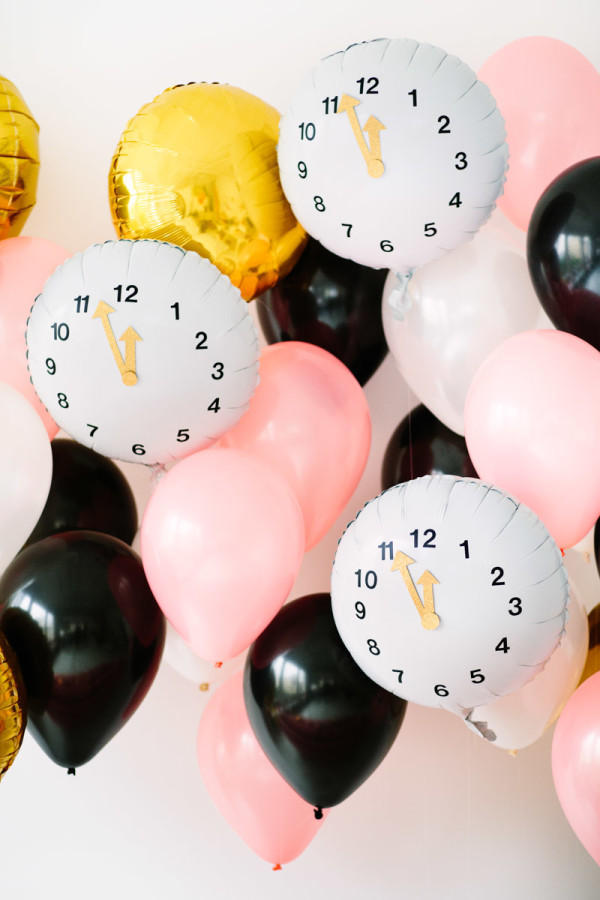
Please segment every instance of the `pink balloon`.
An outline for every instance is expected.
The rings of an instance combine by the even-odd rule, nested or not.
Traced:
[[[563,811],[573,831],[596,863],[600,865],[600,673],[596,673],[580,685],[567,702],[555,727],[552,745],[552,771],[556,792]]]
[[[572,46],[554,38],[534,36],[516,40],[501,48],[489,58],[478,73],[478,77],[487,84],[505,120],[508,146],[510,150],[509,167],[503,196],[498,201],[498,206],[517,227],[526,230],[535,204],[549,183],[567,167],[583,159],[600,154],[600,118],[590,111],[600,108],[600,75],[590,61]]]
[[[597,412],[600,389],[600,352],[581,339],[561,331],[539,330],[522,332],[504,341],[486,359],[473,378],[465,404],[465,436],[470,456],[481,479],[491,482],[512,494],[534,511],[544,523],[560,547],[566,549],[581,540],[591,529],[600,515],[600,417]]]
[[[324,811],[322,820],[315,819],[313,807],[300,797],[275,769],[258,743],[248,719],[243,698],[243,672],[239,672],[219,687],[204,709],[198,730],[197,745],[199,767],[207,789],[214,803],[231,826],[252,850],[263,859],[280,865],[296,858],[315,836],[328,811]]]
[[[56,435],[58,428],[39,399],[31,383],[27,366],[25,334],[27,321],[34,301],[52,272],[70,256],[69,252],[58,245],[43,239],[19,236],[0,241],[0,379],[14,387],[29,401],[41,418],[50,439]]]
[[[221,439],[221,446],[243,449],[264,460],[272,471],[280,473],[290,484],[300,503],[306,530],[306,550],[311,549],[324,536],[352,495],[364,471],[370,447],[371,427],[369,408],[361,386],[351,373],[336,357],[315,345],[299,342],[284,342],[265,347],[260,356],[260,382],[248,410],[234,428]]]
[[[298,502],[284,479],[261,461],[239,450],[212,448],[191,455],[177,463],[159,482],[146,507],[141,524],[141,554],[148,582],[166,617],[196,654],[204,659],[222,661],[232,658],[248,647],[279,610],[287,598],[300,567],[304,551],[304,527]]]

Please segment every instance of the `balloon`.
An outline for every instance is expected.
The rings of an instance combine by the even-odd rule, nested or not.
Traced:
[[[555,789],[562,809],[573,831],[596,863],[600,865],[600,718],[598,714],[600,707],[600,673],[596,673],[581,685],[570,698],[560,716],[555,728],[552,745],[552,771]]]
[[[252,300],[290,270],[305,244],[306,235],[296,221],[280,187],[276,156],[279,112],[259,98],[231,85],[199,83],[171,87],[140,109],[127,125],[112,160],[109,178],[109,196],[114,225],[118,235],[127,238],[154,238],[168,241],[207,257],[239,288],[244,299]]]
[[[537,327],[540,311],[540,304],[532,288],[523,251],[509,236],[496,229],[486,228],[474,240],[416,271],[408,283],[405,295],[409,307],[401,319],[397,315],[394,296],[398,280],[393,275],[388,276],[384,292],[382,310],[385,335],[392,356],[401,374],[422,403],[446,426],[459,434],[464,434],[464,406],[468,390],[477,369],[493,349],[505,339],[521,331]]]
[[[406,703],[379,687],[356,666],[340,639],[333,620],[329,594],[321,593],[303,597],[286,604],[249,649],[244,676],[244,696],[249,719],[260,744],[272,763],[301,797],[319,809],[333,806],[343,801],[367,779],[382,761],[396,738],[405,714]]]
[[[515,495],[542,519],[561,548],[571,547],[586,535],[600,515],[600,469],[598,465],[598,448],[600,444],[600,419],[593,414],[600,389],[600,353],[581,339],[559,331],[542,330],[524,332],[506,340],[489,355],[474,377],[465,405],[465,435],[469,453],[479,475]]]
[[[49,241],[32,237],[13,237],[0,242],[0,379],[16,388],[31,404],[40,415],[50,439],[56,435],[58,428],[34,390],[27,367],[25,333],[27,321],[35,298],[41,291],[47,278],[69,255],[67,250]]]
[[[478,73],[480,78],[488,84],[506,121],[507,142],[510,148],[510,164],[503,196],[498,201],[499,208],[521,230],[526,231],[532,211],[541,193],[560,172],[575,162],[598,153],[600,146],[600,122],[589,112],[600,104],[600,76],[590,61],[572,46],[560,40],[543,36],[532,36],[518,39],[502,47],[487,60]]]
[[[237,289],[207,260],[173,245],[149,240],[125,241],[98,243],[69,259],[48,280],[31,313],[27,329],[28,363],[34,387],[58,424],[77,441],[109,457],[145,464],[165,463],[209,446],[238,421],[247,407],[256,385],[259,347],[255,324]]]
[[[262,295],[257,302],[258,317],[264,336],[269,344],[284,341],[302,341],[316,345],[331,353],[343,362],[362,385],[366,383],[384,359],[387,349],[381,318],[381,296],[387,271],[378,271],[335,256],[311,238],[306,248],[290,274],[280,280],[276,286]]]
[[[383,490],[397,484],[423,475],[448,474],[478,477],[469,457],[464,438],[452,431],[443,424],[423,405],[418,405],[399,424],[388,441],[382,463],[381,481]]]
[[[0,442],[0,497],[2,501],[0,509],[0,574],[22,546],[37,522],[47,500],[52,474],[52,453],[47,433],[41,420],[29,402],[12,386],[0,381],[0,421],[2,425],[3,436]]]
[[[152,590],[165,615],[194,653],[206,660],[226,661],[246,649],[284,603],[298,573],[304,553],[304,527],[298,502],[284,479],[260,460],[238,450],[214,448],[183,459],[162,477],[150,498],[142,519],[141,542],[143,564]]]
[[[560,641],[567,617],[568,581],[559,550],[541,521],[527,507],[490,484],[449,475],[426,476],[392,487],[365,505],[340,539],[335,556],[331,584],[333,614],[340,636],[357,664],[378,684],[397,695],[425,706],[445,708],[465,719],[473,708],[519,688],[540,671]]]
[[[202,777],[213,802],[230,825],[252,850],[262,858],[279,866],[298,857],[318,832],[323,819],[317,819],[312,808],[290,787],[273,766],[257,741],[245,710],[242,685],[243,673],[239,672],[223,683],[209,701],[201,717],[197,740],[198,759]]]
[[[260,355],[261,380],[248,412],[221,440],[220,446],[245,450],[265,462],[271,470],[282,475],[291,486],[301,506],[306,532],[306,550],[311,549],[324,536],[353,494],[364,471],[370,447],[371,423],[368,403],[358,382],[341,362],[321,348],[301,342],[286,342],[265,348]]]
[[[1,185],[0,198],[0,239],[5,239],[19,234],[36,202],[36,194],[39,169],[39,152],[38,141],[39,127],[21,94],[14,84],[6,78],[0,76],[0,181]]]
[[[50,535],[73,530],[91,530],[109,534],[131,545],[137,531],[138,521],[135,497],[127,480],[115,463],[74,441],[56,438],[51,444],[52,462],[52,479],[46,504],[40,517],[27,542],[31,544]]]
[[[440,48],[407,39],[382,39],[353,44],[344,51],[327,56],[302,81],[281,121],[278,157],[283,188],[300,223],[331,252],[364,265],[407,272],[468,241],[489,216],[502,189],[507,158],[503,120],[488,89],[465,63]]]
[[[600,213],[600,156],[573,166],[557,177],[541,196],[533,212],[527,234],[527,255],[532,282],[543,307],[556,328],[578,336],[600,350]]]
[[[23,550],[6,570],[0,581],[0,626],[18,659],[28,695],[29,730],[50,759],[62,767],[75,768],[91,760],[131,717],[149,690],[159,665],[164,641],[164,620],[149,589],[139,557],[126,544],[111,536],[89,531],[74,531],[48,537]]]
[[[570,592],[569,615],[561,642],[544,667],[533,679],[519,689],[490,703],[478,707],[474,710],[467,723],[471,728],[484,736],[497,747],[513,751],[529,746],[539,739],[557,719],[566,702],[576,689],[586,660],[588,641],[588,621],[585,609],[572,582]]]
[[[582,683],[600,670],[600,605],[595,605],[588,615],[589,638],[587,646],[587,653],[583,670],[581,674],[580,683]]]
[[[200,690],[205,692],[227,679],[242,668],[246,655],[245,651],[219,665],[198,657],[168,621],[167,621],[165,645],[163,659],[168,664],[184,678],[198,685]]]
[[[0,631],[0,780],[12,764],[21,746],[25,730],[27,719],[26,693],[17,660],[4,635]]]

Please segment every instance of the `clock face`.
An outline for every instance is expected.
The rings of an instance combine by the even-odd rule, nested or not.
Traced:
[[[339,543],[332,574],[332,608],[338,631],[354,659],[375,682],[399,696],[422,705],[443,707],[460,714],[515,690],[534,677],[554,650],[565,627],[569,585],[559,549],[539,519],[526,507],[498,489],[474,480],[443,475],[427,476],[395,486],[367,504],[347,529]]]
[[[34,387],[55,422],[77,441],[109,457],[148,464],[161,463],[184,456],[210,445],[237,422],[247,407],[256,386],[259,350],[255,327],[238,290],[212,264],[194,252],[153,240],[121,241],[95,245],[66,261],[49,279],[33,307],[27,326],[28,364]]]
[[[464,63],[436,47],[406,39],[373,41],[358,44],[324,59],[301,84],[280,125],[278,156],[282,185],[295,214],[304,228],[332,252],[368,266],[405,272],[436,257],[471,238],[491,212],[503,185],[507,156],[504,122],[488,89]]]

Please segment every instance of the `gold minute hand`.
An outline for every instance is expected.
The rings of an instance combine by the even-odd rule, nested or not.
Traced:
[[[134,385],[137,381],[137,376],[135,370],[135,341],[141,338],[130,326],[122,336],[120,340],[125,340],[126,346],[126,360],[123,359],[109,319],[110,314],[116,311],[112,306],[100,300],[91,318],[100,318],[111,350],[124,384],[128,386]]]
[[[370,147],[366,141],[360,126],[355,108],[361,102],[349,95],[343,94],[338,105],[337,114],[346,112],[356,140],[367,165],[368,174],[372,177],[378,177],[384,173],[384,166],[381,158],[380,139],[379,132],[386,127],[371,115],[364,128],[369,137]]]

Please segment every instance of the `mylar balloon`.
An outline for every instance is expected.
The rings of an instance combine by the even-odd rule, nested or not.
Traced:
[[[137,531],[138,518],[134,494],[125,476],[114,462],[77,442],[65,439],[56,439],[51,442],[52,462],[52,479],[46,504],[38,521],[27,542],[31,544],[53,534],[74,530],[92,530],[111,535],[131,545]]]
[[[542,311],[530,279],[523,249],[511,237],[487,225],[471,242],[424,266],[415,273],[406,286],[405,302],[408,307],[400,318],[396,312],[394,297],[398,282],[393,273],[388,277],[383,295],[382,312],[385,333],[390,352],[402,376],[419,399],[446,426],[459,434],[464,434],[464,405],[469,388],[476,371],[493,349],[505,339],[521,331],[536,328]]]
[[[426,706],[442,707],[464,717],[473,708],[519,688],[540,671],[560,640],[567,619],[568,583],[560,552],[542,522],[529,509],[495,487],[479,481],[447,475],[426,476],[392,487],[366,505],[342,535],[337,549],[332,575],[332,604],[336,624],[349,652],[370,678],[397,695]]]
[[[283,476],[293,490],[300,504],[306,532],[306,550],[311,549],[325,535],[356,489],[366,466],[371,440],[371,421],[368,403],[363,390],[352,374],[338,359],[319,347],[296,341],[267,346],[260,354],[260,382],[247,414],[220,440],[220,446],[247,451],[267,464],[271,470]]]
[[[58,427],[35,392],[27,366],[25,334],[27,321],[35,298],[42,290],[46,280],[58,266],[68,258],[69,252],[55,243],[35,237],[14,237],[0,242],[0,379],[12,385],[29,401],[39,414],[51,439],[57,434]]]
[[[277,867],[296,858],[316,835],[324,817],[317,819],[311,806],[297,794],[272,764],[258,742],[249,721],[244,702],[241,671],[221,685],[206,706],[201,718],[197,738],[198,761],[203,780],[214,803],[231,826],[254,852]]]
[[[442,423],[422,404],[414,409],[401,421],[388,441],[383,458],[381,475],[382,489],[425,475],[444,474],[478,477],[469,456],[464,438],[448,428]]]
[[[4,635],[0,631],[0,780],[12,764],[21,746],[27,721],[27,703],[26,694],[17,659]]]
[[[109,184],[111,210],[118,236],[128,238],[155,238],[168,241],[207,257],[239,288],[244,299],[250,300],[272,285],[293,266],[307,237],[296,221],[280,186],[276,154],[279,113],[259,98],[231,85],[196,83],[172,87],[141,108],[126,127],[112,161]]]
[[[512,493],[540,517],[562,549],[573,546],[589,532],[600,515],[600,468],[597,463],[600,443],[600,418],[593,413],[600,393],[600,353],[588,343],[575,336],[560,331],[539,330],[524,332],[507,339],[491,352],[474,376],[465,404],[465,433],[468,450],[479,476]]]
[[[150,687],[159,665],[164,641],[164,619],[147,584],[140,559],[127,545],[115,538],[94,532],[75,531],[49,537],[23,550],[0,578],[0,626],[18,659],[28,696],[28,728],[48,756],[57,764],[71,769],[89,761],[118,731],[137,709]]]
[[[332,616],[330,594],[308,595],[286,604],[251,647],[245,668],[244,693],[247,712],[256,736],[270,760],[301,797],[319,809],[340,803],[362,784],[381,762],[393,744],[403,720],[406,704],[371,681],[354,662],[340,639]]]
[[[557,177],[541,196],[533,212],[529,225],[527,240],[527,255],[532,282],[543,307],[556,328],[577,335],[600,351],[600,156],[576,164]]]
[[[247,407],[257,381],[258,341],[254,322],[237,289],[212,264],[195,253],[167,243],[148,240],[122,241],[94,245],[68,260],[49,278],[31,313],[27,329],[28,363],[35,389],[57,423],[74,439],[108,457],[146,464],[170,461],[210,445],[237,422]]]
[[[197,453],[181,461],[162,477],[149,500],[142,519],[141,536],[142,557],[147,577],[156,598],[168,619],[193,651],[205,660],[221,662],[232,658],[248,647],[285,602],[300,568],[304,552],[304,526],[298,501],[284,478],[259,459],[241,451],[218,447]]]
[[[600,74],[591,61],[575,48],[560,40],[542,35],[536,35],[517,39],[498,49],[479,70],[479,77],[488,84],[506,121],[507,140],[510,148],[510,165],[504,192],[498,201],[499,208],[521,230],[526,231],[535,204],[547,185],[562,171],[574,163],[598,153],[600,146],[600,120],[590,112],[600,104]]]
[[[596,673],[578,687],[567,703],[559,718],[555,728],[552,745],[552,773],[557,796],[567,820],[580,841],[596,862],[600,866],[600,720],[598,713],[600,706],[600,673]]]
[[[42,421],[28,401],[14,388],[0,381],[0,421],[2,429],[2,439],[0,443],[0,528],[0,574],[22,546],[37,522],[44,508],[51,484],[52,468],[52,456],[50,442]]]
[[[436,47],[409,39],[377,40],[355,44],[324,59],[303,80],[282,119],[278,153],[282,184],[296,216],[309,233],[335,254],[369,266],[407,272],[470,239],[490,214],[503,185],[507,156],[503,120],[489,91],[464,62]]]
[[[14,84],[6,78],[0,76],[0,239],[18,235],[36,202],[36,194],[39,170],[39,152],[38,141],[39,127],[22,96]]]
[[[381,317],[381,297],[387,273],[343,259],[331,253],[311,238],[300,259],[289,274],[257,300],[258,318],[267,343],[292,340],[315,344],[333,354],[347,366],[361,385],[365,384],[386,356],[387,350]]]

